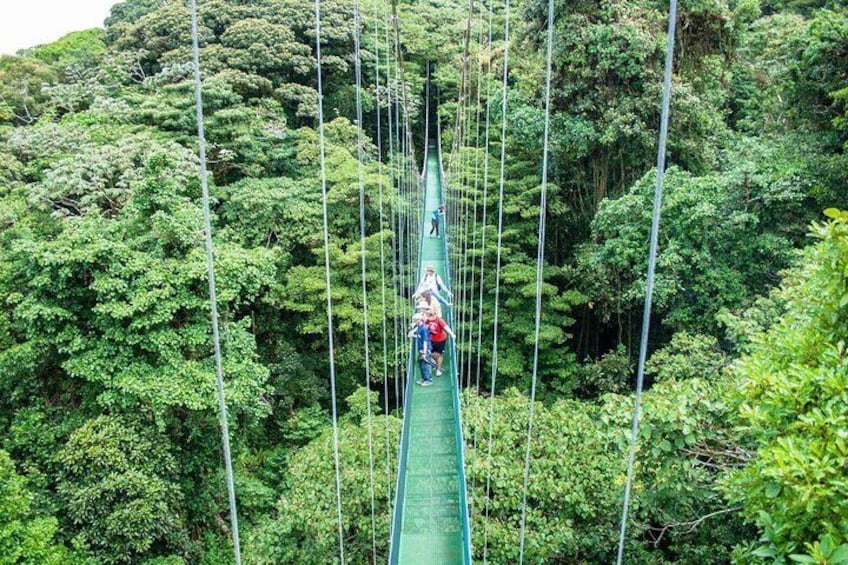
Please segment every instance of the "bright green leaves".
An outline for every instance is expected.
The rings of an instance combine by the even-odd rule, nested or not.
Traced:
[[[792,562],[812,564],[841,565],[848,563],[848,544],[844,543],[840,545],[832,536],[824,536],[820,542],[816,542],[812,544],[806,544],[809,554],[792,554],[789,557]]]
[[[746,515],[762,528],[765,535],[764,548],[778,556],[796,554],[805,547],[814,557],[798,555],[799,562],[831,563],[829,555],[846,542],[848,486],[844,465],[848,454],[848,379],[845,343],[848,338],[848,327],[845,323],[848,305],[848,227],[841,211],[830,210],[831,222],[814,226],[814,234],[822,240],[804,252],[803,262],[790,272],[779,292],[787,305],[780,320],[755,338],[750,353],[740,361],[734,372],[742,381],[740,413],[747,432],[758,440],[757,457],[735,476],[730,485],[730,494],[744,503]]]
[[[604,426],[595,409],[572,401],[559,401],[549,406],[537,405],[531,451],[531,478],[528,489],[527,560],[531,562],[552,562],[574,558],[587,562],[606,562],[611,559],[616,533],[615,527],[625,461],[624,453],[611,428]],[[499,563],[515,562],[518,557],[519,522],[521,513],[523,467],[528,407],[528,398],[511,389],[494,401],[494,415],[490,414],[490,398],[471,397],[462,417],[468,425],[466,441],[470,446],[465,457],[471,501],[473,546],[481,559],[485,528],[488,534],[488,560]],[[484,509],[489,508],[487,527]],[[489,443],[490,424],[494,440]],[[488,456],[492,449],[491,464]]]
[[[66,548],[54,542],[58,524],[56,518],[39,516],[33,507],[33,494],[28,490],[26,479],[16,473],[14,462],[5,451],[0,451],[0,565],[61,565],[77,562]]]
[[[841,210],[837,208],[828,208],[823,211],[824,215],[831,219],[838,220],[843,223],[848,223],[848,212]]]

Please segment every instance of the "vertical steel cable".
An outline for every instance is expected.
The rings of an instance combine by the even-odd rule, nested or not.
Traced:
[[[553,0],[548,0],[546,67],[545,108],[543,146],[542,177],[539,216],[536,280],[536,290],[534,341],[534,348],[526,444],[523,475],[523,483],[520,528],[520,543],[519,564],[524,564],[526,529],[526,512],[530,465],[531,444],[533,428],[537,378],[538,374],[539,344],[541,320],[541,305],[545,241],[549,146],[551,90],[551,70],[553,33],[554,5]]]
[[[219,320],[214,270],[213,246],[211,228],[211,218],[206,157],[206,144],[202,105],[198,31],[196,1],[191,0],[190,6],[191,14],[191,33],[194,81],[195,104],[197,127],[204,224],[204,234],[210,302],[210,312],[216,373],[217,394],[224,460],[225,464],[230,516],[234,548],[234,563],[240,565],[241,559],[237,511],[228,425],[227,408],[225,398],[219,328]]]
[[[466,382],[465,407],[467,412],[472,398],[468,392],[471,390],[472,380],[473,339],[476,290],[475,286],[476,278],[475,274],[476,260],[473,256],[477,249],[478,199],[479,194],[480,150],[481,100],[481,79],[483,71],[481,57],[483,42],[483,18],[484,2],[480,1],[478,18],[480,25],[477,36],[477,69],[475,113],[474,172],[472,226],[472,259],[470,267],[468,295],[471,299],[467,309],[467,318],[466,322],[467,338],[466,344],[467,352],[465,371],[466,371]],[[471,417],[464,418],[465,428],[463,438],[472,436]]]
[[[484,284],[486,248],[486,237],[488,205],[489,163],[491,92],[493,17],[494,7],[490,7],[488,17],[488,33],[487,48],[488,54],[486,78],[486,102],[484,136],[483,190],[481,228],[481,255],[480,259],[478,311],[477,319],[478,323],[477,334],[477,354],[475,374],[476,382],[475,388],[479,398],[482,367],[481,358],[482,348],[484,293]],[[478,432],[479,426],[475,425],[473,440],[473,447],[476,451],[478,443]]]
[[[484,538],[483,562],[486,563],[488,546],[488,532],[490,504],[492,453],[494,414],[494,406],[498,360],[498,326],[500,283],[502,236],[503,232],[503,210],[505,175],[506,138],[508,88],[508,61],[510,42],[509,28],[510,12],[510,0],[505,0],[505,19],[504,56],[502,86],[502,109],[500,167],[499,182],[498,223],[496,254],[495,296],[494,300],[493,339],[491,382],[491,395],[489,401],[488,447]]]
[[[447,186],[454,186],[451,190],[452,197],[448,201],[450,211],[451,225],[456,225],[459,230],[461,225],[456,219],[459,215],[460,199],[462,195],[462,167],[456,163],[460,156],[463,139],[463,127],[465,115],[464,109],[466,102],[468,64],[472,16],[473,18],[473,0],[469,0],[468,14],[463,39],[464,45],[462,55],[462,62],[460,88],[455,120],[454,136],[449,157],[448,174],[451,179]],[[458,254],[455,245],[454,250],[448,249],[448,253],[453,255],[451,263],[453,267],[451,280],[455,281],[459,279],[455,276],[458,271]]]
[[[467,284],[468,278],[468,271],[466,265],[468,250],[469,209],[471,185],[469,171],[471,139],[472,130],[470,125],[471,119],[470,112],[472,87],[469,75],[466,79],[465,107],[463,111],[464,120],[462,150],[460,154],[461,170],[462,175],[461,206],[462,213],[457,237],[458,243],[455,254],[457,258],[455,265],[456,280],[459,281],[458,296],[458,306],[460,325],[459,329],[463,332],[467,324],[468,296]],[[468,56],[470,60],[470,38],[473,25],[473,0],[469,4],[469,26],[468,30],[469,40]],[[465,354],[461,337],[459,341],[460,355],[460,371],[464,370]],[[470,62],[466,62],[466,66],[470,75]]]
[[[472,378],[473,337],[476,290],[475,286],[476,278],[475,274],[476,262],[474,255],[477,250],[477,243],[478,205],[480,182],[479,176],[480,170],[480,136],[481,114],[481,83],[483,70],[481,56],[483,41],[483,16],[484,2],[480,1],[479,18],[480,25],[477,36],[477,58],[476,81],[474,163],[474,173],[471,235],[472,233],[472,243],[471,247],[472,259],[469,274],[469,287],[468,294],[470,298],[466,315],[467,337],[467,357],[466,362],[467,386],[470,390]]]
[[[475,138],[472,146],[472,138],[475,134],[479,134],[479,130],[472,129],[472,114],[480,115],[477,111],[477,101],[472,99],[472,91],[479,96],[473,89],[472,83],[469,78],[468,91],[468,103],[466,111],[466,130],[464,158],[465,184],[465,196],[463,206],[463,217],[460,260],[457,267],[462,288],[461,317],[463,333],[467,331],[469,323],[468,315],[469,311],[469,297],[472,293],[471,284],[470,269],[467,263],[469,251],[469,232],[474,211],[471,201],[476,200],[476,183],[471,180],[472,164],[479,138]],[[460,337],[459,342],[462,354],[460,360],[462,364],[460,371],[466,371],[466,382],[469,378],[465,367],[466,359],[470,354],[470,350],[466,351],[463,346],[464,340]],[[474,102],[474,114],[471,111],[472,101]]]
[[[354,39],[356,119],[359,197],[359,209],[363,314],[363,330],[366,395],[366,412],[368,436],[369,468],[369,485],[371,520],[372,561],[376,564],[376,528],[374,478],[374,460],[372,418],[371,404],[368,395],[371,384],[369,331],[366,256],[365,186],[363,162],[365,158],[362,134],[363,122],[362,99],[361,92],[362,88],[360,10],[359,0],[354,0]]]
[[[403,396],[400,370],[402,357],[399,353],[400,349],[399,337],[400,333],[398,326],[399,321],[405,337],[405,325],[403,314],[399,315],[398,304],[398,296],[402,294],[402,288],[403,274],[399,267],[401,265],[400,256],[402,245],[399,240],[400,230],[400,212],[397,207],[401,201],[399,187],[396,183],[397,178],[395,173],[396,163],[394,144],[394,125],[392,105],[392,88],[389,39],[388,9],[384,19],[384,37],[386,49],[385,57],[386,71],[387,119],[389,148],[388,153],[389,162],[388,167],[390,185],[393,191],[390,210],[391,214],[392,251],[393,307],[394,350],[393,363],[395,398],[395,410],[400,412],[400,400]]]
[[[450,278],[454,295],[454,320],[457,325],[456,330],[461,333],[464,292],[462,277],[460,275],[463,242],[462,235],[466,218],[463,210],[467,188],[465,182],[465,155],[466,110],[468,86],[468,63],[470,47],[470,30],[472,26],[473,6],[473,0],[469,0],[464,37],[465,47],[462,54],[462,69],[461,86],[457,108],[457,120],[456,137],[454,141],[455,153],[451,156],[455,161],[455,173],[453,184],[455,188],[454,213],[452,217],[451,228],[453,234],[448,240],[448,252],[450,256],[451,273]],[[461,371],[463,356],[462,347],[454,341],[457,346],[455,351],[459,358],[458,371]],[[462,383],[461,373],[457,372],[457,381],[459,387]]]
[[[403,167],[402,160],[398,158],[398,151],[402,152],[399,126],[400,116],[400,101],[397,91],[397,51],[392,47],[395,54],[394,103],[394,127],[393,166],[398,191],[397,238],[398,248],[399,293],[402,300],[406,296],[408,285],[406,263],[408,259],[407,250],[408,246],[406,242],[408,221],[408,212],[406,208],[406,193],[402,171]],[[401,325],[403,332],[404,354],[407,349],[405,334],[409,323],[408,308],[403,307],[400,309],[401,315]],[[396,399],[400,410],[400,400],[405,396],[404,385],[404,380],[399,378],[400,386],[400,393]],[[386,31],[387,47],[389,44],[388,25]]]
[[[388,353],[386,291],[385,260],[385,223],[384,206],[382,124],[381,114],[380,79],[379,20],[379,3],[374,3],[374,53],[375,75],[375,101],[377,125],[376,135],[379,196],[381,290],[382,315],[381,319],[382,331],[383,367],[383,392],[384,398],[385,432],[387,499],[388,511],[391,515],[392,493],[391,458],[389,420]]]
[[[334,453],[339,552],[341,565],[345,563],[341,494],[338,418],[336,400],[335,359],[330,270],[328,213],[327,200],[327,184],[323,108],[323,95],[321,49],[321,31],[320,0],[314,1],[315,18],[318,105],[318,123],[322,200],[323,226],[323,241],[324,245],[328,332],[333,430],[333,447]]]
[[[458,226],[455,250],[454,273],[452,280],[457,281],[458,286],[456,290],[459,331],[461,336],[466,325],[467,303],[467,270],[465,266],[468,251],[469,199],[470,184],[469,179],[469,150],[471,134],[470,119],[471,92],[472,88],[470,77],[471,68],[470,61],[474,14],[474,0],[469,0],[465,37],[465,46],[463,58],[464,74],[462,100],[462,118],[463,122],[459,153],[461,182],[459,207],[456,213],[461,213],[460,221]],[[456,342],[459,349],[459,358],[458,379],[464,367],[465,354],[461,338]]]
[[[641,398],[644,381],[644,372],[650,324],[658,242],[658,236],[665,164],[671,90],[671,80],[676,20],[677,0],[671,0],[669,14],[661,118],[661,126],[658,145],[656,185],[653,206],[646,293],[644,305],[635,397],[627,467],[627,477],[626,481],[616,565],[621,565],[623,560],[625,536],[634,470],[634,464],[640,416]]]

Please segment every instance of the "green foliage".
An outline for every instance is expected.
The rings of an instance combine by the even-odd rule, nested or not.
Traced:
[[[40,60],[62,71],[72,66],[85,67],[96,66],[105,51],[105,44],[103,40],[103,29],[91,29],[83,31],[73,32],[66,35],[54,42],[34,48],[28,52],[28,55]]]
[[[151,551],[160,552],[163,548],[176,549],[185,544],[186,533],[179,518],[184,499],[175,481],[179,469],[166,439],[152,430],[122,418],[103,416],[90,421],[74,432],[58,457],[62,467],[57,490],[66,504],[66,510],[76,532],[75,541],[105,563],[126,563]]]
[[[546,2],[526,1],[512,15],[504,199],[498,203],[504,13],[500,7],[473,7],[465,92],[461,92],[467,4],[397,4],[402,65],[396,66],[390,3],[380,0],[363,3],[363,120],[356,124],[351,4],[329,0],[321,2],[330,253],[338,393],[350,403],[341,410],[343,528],[351,561],[385,558],[395,451],[375,448],[377,555],[372,555],[367,430],[396,443],[401,422],[378,415],[376,394],[366,391],[358,205],[360,164],[364,166],[368,319],[372,384],[404,371],[405,353],[393,349],[408,287],[391,269],[411,196],[413,165],[387,153],[387,110],[408,115],[416,147],[423,141],[426,67],[439,116],[456,217],[448,217],[452,241],[462,243],[477,222],[476,244],[455,249],[457,309],[463,359],[471,359],[481,338],[483,375],[491,369],[494,284],[500,284],[498,388],[528,389],[534,348],[539,345],[539,389],[528,515],[528,560],[570,563],[609,562],[616,540],[631,404],[629,390],[642,303],[665,34],[665,7],[646,0],[558,5],[554,28],[552,124],[540,338],[534,341]],[[188,11],[182,0],[129,0],[114,5],[105,30],[82,31],[0,60],[0,446],[0,521],[0,563],[222,563],[231,561],[217,427],[197,161]],[[846,185],[846,17],[841,1],[794,0],[693,1],[679,7],[668,172],[646,390],[627,555],[635,563],[717,564],[734,559],[840,563],[845,561],[844,417],[845,213],[829,209],[830,223],[813,228],[822,241],[804,253],[781,290],[771,293],[820,209],[843,205]],[[337,559],[334,476],[329,418],[328,352],[312,9],[300,0],[206,0],[199,2],[202,77],[225,375],[247,558],[259,563],[326,563]],[[513,391],[495,397],[493,460],[487,461],[489,399],[469,398],[469,475],[476,550],[487,527],[491,562],[515,562],[527,399]],[[500,280],[494,274],[497,204],[505,211]],[[378,165],[376,98],[380,98],[383,161]],[[485,265],[482,314],[477,307],[481,260]],[[489,147],[474,139],[478,123],[482,138],[489,115]],[[485,227],[480,207],[485,189],[489,208]],[[746,356],[729,374],[724,369],[739,354]],[[359,162],[357,126],[366,136]],[[77,545],[78,556],[53,540]]]
[[[3,119],[0,123],[9,122],[20,124],[29,124],[35,121],[45,110],[45,97],[41,92],[41,87],[57,80],[58,74],[54,69],[38,60],[30,57],[18,57],[3,55],[0,59],[0,101],[2,105],[0,115]]]
[[[658,350],[651,356],[646,365],[646,374],[654,376],[655,381],[660,382],[672,380],[681,380],[693,378],[712,379],[718,376],[722,368],[728,364],[728,357],[721,349],[717,340],[711,336],[703,335],[694,335],[687,332],[679,332],[674,335],[669,344]]]
[[[616,349],[603,355],[597,361],[589,361],[579,366],[576,372],[576,391],[578,396],[593,398],[608,393],[625,393],[630,388],[633,372],[629,356],[623,344],[619,344]]]
[[[4,290],[4,303],[16,325],[17,344],[0,355],[0,360],[13,375],[22,355],[37,354],[32,362],[58,363],[70,376],[102,385],[101,404],[122,407],[132,398],[161,410],[165,406],[181,406],[193,409],[213,409],[214,381],[205,292],[205,259],[200,240],[201,222],[195,182],[188,177],[192,160],[184,150],[144,138],[130,139],[115,146],[88,146],[76,160],[60,160],[41,183],[32,186],[31,198],[46,212],[52,212],[54,229],[42,234],[19,228],[3,254],[15,286]],[[223,242],[218,248],[219,301],[223,310],[236,309],[258,296],[273,272],[270,253],[260,250],[253,251]],[[231,407],[261,415],[266,409],[256,401],[265,384],[266,370],[255,362],[253,341],[244,322],[235,319],[227,328],[227,359],[225,369],[230,381]]]
[[[637,457],[634,520],[644,539],[664,554],[671,561],[691,564],[726,563],[730,548],[753,535],[752,529],[745,526],[738,509],[722,493],[719,482],[724,473],[745,463],[748,453],[739,447],[740,439],[732,426],[733,406],[724,399],[733,383],[726,379],[692,377],[686,380],[670,380],[656,385],[644,395]],[[632,404],[629,398],[608,397],[603,407],[604,419],[625,429],[632,415]]]
[[[526,559],[532,562],[606,562],[612,558],[616,535],[616,509],[620,502],[619,484],[624,472],[624,444],[618,441],[610,429],[603,426],[595,410],[571,401],[559,401],[549,406],[537,405],[531,449],[531,478],[528,490]],[[518,539],[521,510],[524,455],[527,432],[528,398],[512,390],[500,395],[492,408],[490,399],[472,397],[465,408],[465,419],[468,423],[467,443],[477,438],[476,445],[466,453],[466,462],[472,518],[473,545],[478,553],[474,559],[481,559],[485,536],[488,541],[487,559],[500,564],[518,560]],[[490,444],[488,429],[491,424],[493,439]]]
[[[802,226],[786,226],[778,221],[789,202],[804,202],[804,195],[792,181],[797,173],[792,167],[774,172],[769,162],[757,160],[736,162],[728,173],[697,177],[673,168],[666,173],[654,309],[669,329],[691,328],[707,333],[716,332],[715,315],[723,308],[739,308],[768,287],[778,269],[789,261],[793,239],[799,237]],[[629,320],[631,327],[624,327],[629,339],[643,302],[648,242],[655,174],[649,172],[626,196],[605,202],[592,224],[592,242],[582,247],[578,257],[581,279],[598,315],[609,321]]]
[[[55,543],[54,538],[57,532],[57,520],[52,517],[39,516],[33,510],[32,505],[33,495],[27,488],[26,480],[16,472],[14,462],[5,451],[0,451],[0,565],[56,565],[77,563],[75,557],[64,547]]]
[[[745,429],[757,440],[757,456],[730,480],[728,493],[743,504],[745,515],[762,529],[764,542],[753,554],[782,559],[805,550],[817,556],[845,553],[839,546],[846,543],[848,484],[843,463],[848,455],[845,433],[848,406],[845,344],[848,332],[845,322],[848,304],[848,215],[837,210],[828,210],[831,221],[814,225],[813,233],[820,241],[805,251],[798,265],[788,273],[780,291],[785,300],[785,311],[775,324],[755,337],[750,353],[742,358],[734,370],[742,385],[739,396],[740,414]],[[803,557],[800,562],[809,562],[810,557]]]
[[[326,429],[321,435],[294,454],[290,460],[284,488],[278,503],[276,515],[256,528],[246,543],[248,564],[296,563],[315,564],[333,562],[338,556],[338,526],[336,515],[335,473],[332,430]],[[352,562],[387,559],[390,521],[389,504],[395,480],[387,475],[387,469],[394,473],[395,462],[390,460],[393,454],[382,447],[386,434],[391,445],[397,445],[400,437],[401,421],[391,416],[378,416],[376,410],[372,410],[372,420],[362,417],[340,421],[338,438],[341,476],[342,516],[346,558]],[[377,554],[372,556],[371,489],[373,485]],[[348,400],[357,406],[356,411],[362,415],[364,407],[359,405],[367,399],[361,389]],[[373,480],[370,472],[369,435],[373,436]]]

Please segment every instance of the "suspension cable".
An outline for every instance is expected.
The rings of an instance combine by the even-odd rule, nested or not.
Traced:
[[[489,10],[488,19],[488,26],[486,88],[486,102],[484,136],[483,190],[481,228],[481,249],[478,296],[478,312],[476,375],[475,389],[478,398],[480,394],[480,386],[482,370],[482,363],[481,359],[482,351],[484,292],[485,259],[487,251],[486,246],[486,233],[488,220],[487,216],[488,208],[489,168],[490,115],[491,105],[492,43],[493,31],[493,16],[494,10],[492,6]],[[473,448],[477,450],[479,426],[475,425],[473,439]]]
[[[408,103],[403,75],[402,56],[400,44],[399,19],[397,9],[397,0],[391,0],[391,15],[393,34],[393,46],[395,57],[395,76],[401,97],[396,99],[395,127],[401,152],[401,164],[400,177],[403,190],[406,210],[404,231],[405,239],[401,236],[401,243],[405,241],[406,249],[406,277],[402,276],[404,290],[409,286],[410,277],[415,276],[411,271],[413,252],[411,238],[414,228],[412,215],[412,202],[409,183],[409,156],[411,149],[411,141],[407,113]],[[408,314],[409,309],[404,308],[404,328],[409,323]],[[404,120],[403,127],[404,135],[401,139],[401,107],[403,111]],[[401,262],[402,273],[404,266],[404,261],[402,257]]]
[[[475,110],[474,166],[473,200],[470,231],[472,235],[472,244],[469,252],[468,241],[468,229],[466,233],[466,252],[462,261],[463,265],[467,264],[468,255],[476,251],[477,206],[479,187],[479,163],[480,121],[480,98],[481,74],[480,53],[482,46],[482,28],[484,2],[480,1],[479,6],[479,13],[478,20],[481,24],[477,31],[476,54],[477,65],[476,71]],[[463,305],[462,313],[463,322],[460,327],[462,331],[458,340],[464,344],[462,348],[465,352],[462,369],[464,373],[466,390],[471,388],[471,371],[473,320],[475,301],[475,281],[474,272],[476,265],[476,261],[472,259],[470,267],[465,267],[463,273],[467,279],[468,287],[464,293],[465,300],[470,302]],[[470,420],[466,419],[466,431],[470,431]]]
[[[476,261],[474,257],[477,251],[478,204],[480,184],[480,137],[481,113],[481,83],[483,70],[481,56],[482,51],[484,26],[483,13],[485,3],[481,1],[478,18],[480,23],[477,40],[477,70],[475,116],[475,137],[473,209],[472,242],[472,258],[469,278],[470,286],[470,301],[467,314],[467,347],[468,353],[466,361],[467,387],[471,389],[472,377],[473,339],[476,289],[475,287],[476,279],[475,275]]]
[[[318,108],[318,127],[322,198],[323,232],[328,329],[329,366],[330,370],[333,432],[333,445],[335,469],[335,478],[340,565],[345,565],[342,512],[338,422],[336,392],[334,338],[332,304],[330,270],[326,164],[323,107],[322,63],[321,58],[321,29],[320,0],[314,0],[315,20],[317,76]]]
[[[233,542],[235,565],[240,565],[241,561],[240,542],[232,460],[230,446],[227,410],[224,388],[216,289],[215,279],[210,205],[206,156],[206,143],[204,126],[199,55],[199,47],[196,0],[191,0],[190,6],[191,14],[191,33],[194,81],[195,106],[196,114],[204,225],[204,235],[210,303],[210,309],[216,376],[217,396],[219,408],[219,418],[225,467]]]
[[[464,37],[464,46],[462,57],[461,85],[457,107],[457,124],[454,142],[455,151],[451,158],[456,161],[454,185],[455,189],[454,208],[455,212],[451,224],[456,236],[450,238],[451,245],[448,251],[452,256],[451,265],[452,269],[451,278],[455,285],[456,309],[457,330],[462,331],[465,292],[463,276],[460,271],[463,264],[463,249],[465,242],[463,235],[466,231],[467,213],[467,182],[466,165],[467,109],[468,104],[470,44],[473,15],[474,0],[469,0]],[[458,347],[459,364],[458,369],[461,373],[464,353],[460,343]],[[460,373],[456,376],[460,380]]]
[[[551,91],[551,71],[553,32],[554,4],[553,0],[548,0],[546,70],[544,133],[543,140],[542,179],[540,201],[536,277],[536,289],[534,343],[534,348],[526,444],[523,477],[523,485],[521,511],[519,564],[523,564],[524,560],[526,529],[526,512],[530,465],[531,444],[534,420],[534,412],[538,371],[542,289],[545,242],[549,147]]]
[[[361,31],[360,7],[359,0],[354,0],[354,36],[356,96],[356,116],[359,198],[359,209],[363,314],[363,330],[366,396],[366,412],[368,436],[369,466],[369,485],[371,520],[372,561],[376,564],[376,528],[375,505],[373,436],[371,403],[368,397],[371,385],[368,307],[366,253],[365,191],[364,172],[364,161],[365,157],[362,132],[363,127],[361,49],[360,41]]]
[[[498,327],[502,238],[503,232],[503,208],[505,177],[506,137],[508,89],[508,62],[510,42],[509,30],[510,10],[510,0],[505,0],[504,47],[504,56],[502,86],[502,114],[498,214],[498,223],[496,255],[495,294],[494,304],[491,388],[489,403],[488,447],[484,539],[483,562],[486,563],[488,544],[488,533],[490,504],[492,455],[494,432],[493,428],[494,420],[496,381],[498,366]]]
[[[468,270],[466,266],[468,253],[468,235],[471,219],[469,214],[473,184],[471,180],[471,163],[472,159],[471,144],[473,130],[471,124],[472,91],[470,58],[471,54],[469,46],[469,60],[466,64],[469,75],[466,80],[466,103],[464,111],[465,118],[463,149],[460,156],[464,181],[462,185],[462,212],[459,245],[457,251],[458,259],[456,269],[461,291],[460,316],[463,333],[467,325],[468,301]],[[460,337],[460,372],[464,370],[466,352],[462,346],[462,341]],[[470,12],[469,19],[473,21],[473,0],[469,7]],[[469,38],[471,35],[471,29],[469,29]]]
[[[448,174],[451,179],[449,185],[454,185],[451,191],[454,196],[449,200],[452,224],[460,225],[456,220],[458,214],[459,196],[461,189],[457,184],[462,182],[461,177],[461,170],[457,174],[457,161],[459,157],[462,143],[464,116],[464,107],[466,103],[466,99],[468,64],[470,46],[471,26],[473,14],[473,0],[469,0],[468,13],[463,38],[464,45],[462,55],[460,89],[455,118],[454,132],[448,166]],[[455,248],[453,252],[455,259],[452,263],[455,275],[458,268],[458,256]],[[451,280],[457,280],[453,276]]]
[[[381,316],[383,367],[383,385],[385,424],[386,475],[387,493],[387,503],[389,514],[391,514],[392,495],[391,456],[389,425],[388,351],[387,326],[386,316],[387,312],[386,299],[385,246],[384,185],[383,181],[382,130],[380,84],[379,20],[379,3],[374,3],[374,53],[375,75],[375,103],[377,127],[376,132],[379,203],[380,249],[381,295],[382,317]]]
[[[394,347],[393,366],[395,397],[395,411],[400,412],[400,400],[403,394],[400,370],[401,365],[399,353],[400,349],[398,324],[404,327],[405,319],[398,309],[398,297],[401,293],[403,277],[401,258],[402,244],[399,240],[400,232],[400,212],[397,208],[401,198],[400,189],[395,172],[396,160],[394,145],[394,122],[392,106],[392,83],[391,74],[388,12],[388,8],[383,19],[384,27],[386,78],[388,140],[389,145],[388,154],[389,161],[388,165],[389,183],[393,191],[390,203],[391,240],[393,293],[393,329]]]
[[[658,236],[666,155],[666,145],[668,132],[669,110],[671,94],[671,82],[677,6],[677,0],[671,0],[669,14],[661,118],[661,126],[658,145],[656,185],[653,206],[646,292],[644,305],[636,387],[627,468],[627,476],[624,497],[616,565],[622,565],[623,559],[625,537],[634,470],[635,453],[639,428],[641,401],[644,379],[644,373],[649,331],[658,244]]]

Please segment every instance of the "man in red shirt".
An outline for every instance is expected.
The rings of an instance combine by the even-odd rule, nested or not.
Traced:
[[[455,339],[455,335],[444,319],[434,314],[430,314],[427,321],[427,325],[430,332],[430,338],[432,346],[432,356],[436,362],[436,376],[440,376],[443,374],[442,367],[443,358],[448,336]]]

